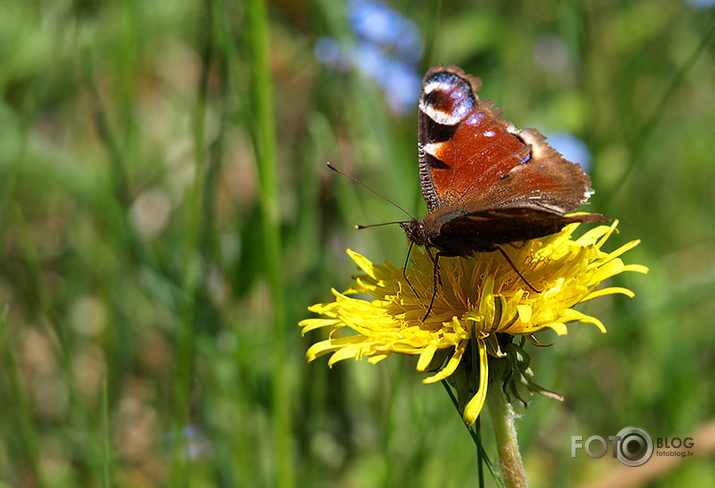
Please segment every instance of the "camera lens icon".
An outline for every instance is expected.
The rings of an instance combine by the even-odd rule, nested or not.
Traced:
[[[654,450],[654,445],[652,437],[647,430],[637,426],[629,426],[621,430],[617,435],[620,439],[614,447],[616,450],[616,456],[621,463],[627,466],[636,467],[643,465],[652,457]]]

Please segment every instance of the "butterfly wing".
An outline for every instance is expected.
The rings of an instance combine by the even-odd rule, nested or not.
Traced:
[[[447,255],[467,256],[479,251],[492,251],[498,245],[532,239],[556,233],[568,224],[578,222],[602,222],[607,220],[601,215],[593,213],[566,215],[545,208],[522,206],[516,206],[467,212],[454,216],[454,212],[445,215],[441,222],[437,220],[432,222],[440,227],[433,237],[435,245]],[[441,212],[437,212],[434,216],[438,217]]]
[[[480,101],[475,92],[482,86],[480,80],[453,66],[445,67],[432,67],[424,77],[418,115],[419,133],[420,178],[423,194],[430,213],[442,208],[460,208],[474,211],[498,208],[513,208],[524,207],[562,214],[575,209],[587,200],[591,193],[589,178],[578,165],[568,161],[547,144],[544,137],[535,129],[519,130],[501,118],[501,111],[493,107],[492,102]]]

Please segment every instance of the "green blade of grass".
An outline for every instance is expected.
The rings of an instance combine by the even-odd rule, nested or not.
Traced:
[[[262,213],[262,231],[265,248],[265,270],[271,291],[273,312],[272,323],[272,391],[274,458],[276,475],[275,486],[286,488],[294,486],[294,478],[291,451],[291,425],[288,386],[283,369],[286,348],[285,343],[285,310],[282,280],[282,260],[280,226],[278,207],[278,194],[275,128],[272,81],[270,70],[267,9],[264,0],[252,0],[247,2],[248,46],[251,62],[251,82],[255,127],[253,134],[260,184],[260,205]]]
[[[112,486],[111,479],[111,454],[109,426],[109,415],[108,395],[107,380],[106,377],[102,384],[101,393],[101,408],[102,412],[101,425],[101,431],[102,437],[101,441],[102,449],[102,461],[101,484],[103,488],[108,488]]]
[[[40,457],[37,431],[33,421],[33,413],[25,384],[22,379],[15,354],[8,339],[6,328],[8,309],[6,305],[0,320],[0,346],[4,355],[3,369],[9,380],[11,396],[16,414],[17,426],[20,434],[16,441],[26,464],[24,468],[28,470],[35,486],[42,487],[47,486],[40,465]]]

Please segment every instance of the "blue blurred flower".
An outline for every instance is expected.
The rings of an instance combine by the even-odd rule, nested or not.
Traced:
[[[686,3],[692,7],[697,8],[706,9],[704,8],[709,8],[715,6],[715,0],[685,0],[685,4]]]
[[[422,42],[419,32],[414,23],[389,7],[381,2],[366,0],[350,0],[348,4],[348,14],[352,28],[359,38],[367,42],[380,46],[389,52],[394,52],[395,57],[407,62],[416,63],[421,58],[423,49]]]
[[[572,162],[580,164],[585,172],[589,172],[592,157],[587,145],[582,141],[569,133],[556,133],[548,137],[548,143],[568,160]]]
[[[348,65],[343,52],[339,44],[332,38],[323,36],[323,37],[318,38],[314,47],[314,53],[318,61],[323,64],[330,66],[335,69],[343,71],[347,68]]]
[[[388,101],[392,109],[397,113],[404,113],[415,108],[418,102],[422,80],[421,76],[417,73],[416,68],[400,62],[393,62],[386,65],[386,72],[384,77],[380,84],[388,95]]]
[[[163,440],[167,444],[167,448],[173,449],[178,442],[182,443],[184,449],[183,453],[186,459],[199,459],[204,458],[210,455],[212,450],[212,445],[202,428],[194,424],[190,424],[183,427],[180,432],[166,435]]]
[[[414,23],[383,3],[371,0],[350,0],[347,5],[347,14],[352,28],[358,39],[354,44],[344,47],[331,37],[322,37],[317,40],[315,47],[315,55],[319,62],[341,71],[354,67],[374,80],[385,92],[390,106],[395,113],[403,113],[413,110],[418,100],[421,83],[421,77],[417,70],[417,63],[423,54],[423,44],[417,28]]]

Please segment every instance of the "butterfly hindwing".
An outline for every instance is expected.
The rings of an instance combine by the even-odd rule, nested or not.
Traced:
[[[566,225],[576,222],[597,222],[605,220],[598,214],[581,214],[565,216],[557,212],[544,209],[519,206],[469,212],[447,220],[443,223],[434,237],[434,243],[447,254],[465,256],[477,251],[492,251],[497,245],[523,241],[548,235],[557,232]]]

